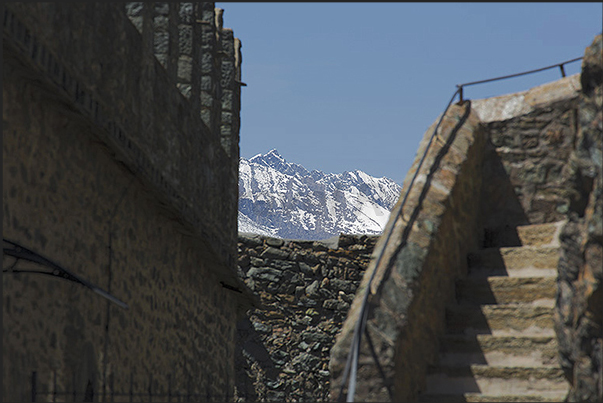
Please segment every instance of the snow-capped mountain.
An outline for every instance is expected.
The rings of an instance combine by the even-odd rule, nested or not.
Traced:
[[[241,158],[239,168],[239,214],[238,219],[239,231],[290,239],[322,240],[341,233],[350,234],[381,234],[386,224],[391,210],[400,195],[401,187],[390,179],[373,177],[359,170],[337,174],[327,174],[317,170],[309,171],[299,164],[289,163],[274,149],[264,155],[260,154],[248,160]]]

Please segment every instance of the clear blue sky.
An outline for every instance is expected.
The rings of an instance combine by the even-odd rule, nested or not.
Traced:
[[[275,148],[287,161],[334,174],[358,169],[377,177],[387,177],[401,184],[410,166],[423,134],[444,109],[458,84],[534,69],[582,56],[585,49],[602,29],[602,3],[257,3],[219,2],[215,6],[224,9],[224,26],[232,29],[243,45],[243,81],[249,85],[242,88],[241,135],[241,157],[248,158]],[[560,78],[559,69],[528,76],[466,88],[465,98],[476,99],[520,91]],[[567,75],[580,72],[580,61],[566,66]]]

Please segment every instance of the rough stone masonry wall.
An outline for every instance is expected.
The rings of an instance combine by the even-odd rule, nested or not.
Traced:
[[[383,234],[391,233],[389,240],[384,234],[377,243],[373,256],[384,255],[379,263],[374,259],[366,271],[342,329],[331,352],[331,401],[338,398],[344,368],[364,294],[369,292],[369,308],[367,328],[386,379],[383,379],[373,359],[364,334],[360,352],[355,399],[359,401],[416,401],[418,392],[424,387],[427,366],[435,362],[439,346],[438,338],[444,331],[444,307],[454,296],[455,280],[464,276],[467,270],[466,254],[481,247],[481,225],[479,213],[481,186],[481,169],[486,139],[470,102],[460,105],[453,105],[445,115],[436,137],[399,216],[402,197],[394,208]],[[403,188],[408,190],[413,174],[419,169],[418,164],[436,124],[435,122],[425,134],[412,167],[406,177]],[[368,290],[368,280],[373,271],[377,272],[372,286]]]
[[[484,204],[482,209],[485,225],[485,246],[496,245],[516,246],[520,244],[514,229],[518,225],[542,223],[567,220],[560,234],[561,252],[559,263],[556,314],[556,331],[559,345],[561,365],[570,384],[569,401],[603,401],[603,373],[602,369],[603,335],[602,297],[601,284],[603,272],[601,177],[602,97],[601,81],[603,76],[600,34],[586,50],[582,64],[582,73],[520,93],[476,101],[474,105],[490,137],[484,170]]]
[[[367,266],[376,240],[375,236],[362,236],[340,235],[336,246],[310,241],[296,241],[240,235],[239,240],[239,271],[246,284],[260,296],[263,308],[250,310],[246,318],[238,323],[236,394],[239,401],[329,401],[330,375],[328,364],[331,349],[336,335],[340,330],[363,273]]]
[[[571,386],[567,400],[572,402],[585,401],[603,401],[603,173],[602,169],[603,135],[603,38],[599,34],[585,51],[580,79],[582,88],[578,105],[578,131],[574,149],[565,168],[565,172],[573,197],[569,207],[567,224],[563,228],[560,236],[562,248],[558,270],[558,288],[555,321],[562,367]]]
[[[201,235],[218,260],[224,260],[227,267],[234,268],[236,259],[238,192],[238,137],[236,153],[221,147],[220,130],[211,130],[202,119],[200,106],[201,84],[194,80],[201,75],[201,59],[209,53],[217,58],[222,49],[212,48],[201,51],[203,43],[198,35],[203,3],[169,3],[171,7],[180,7],[177,12],[167,12],[167,16],[177,17],[176,21],[166,17],[163,3],[7,3],[4,24],[5,41],[14,45],[14,49],[56,89],[57,95],[94,123],[97,135],[113,149],[119,159],[144,180],[191,231]],[[181,83],[190,76],[190,95]],[[220,68],[214,74],[214,86],[219,86]],[[167,46],[169,57],[162,57]],[[169,64],[166,69],[159,60]],[[178,31],[178,41],[173,38]],[[172,77],[176,70],[178,78]]]
[[[247,302],[233,266],[228,276],[228,262],[236,262],[236,207],[237,182],[229,168],[229,159],[216,133],[210,133],[188,99],[183,96],[146,43],[153,30],[144,29],[142,37],[126,16],[123,3],[105,4],[9,3],[4,6],[3,59],[3,235],[45,256],[126,302],[130,308],[126,311],[79,284],[40,274],[3,274],[3,401],[31,401],[31,372],[37,371],[37,401],[52,399],[48,392],[69,392],[68,398],[83,402],[85,391],[93,392],[95,400],[109,400],[110,393],[164,393],[199,394],[195,400],[226,400],[233,395],[236,321]],[[42,266],[19,262],[13,269],[45,270]],[[14,260],[5,254],[2,268],[10,268]],[[115,402],[128,398],[116,396]]]
[[[555,222],[564,219],[576,192],[568,184],[565,169],[576,138],[579,80],[579,74],[518,93],[474,101],[474,109],[480,118],[489,138],[485,153],[483,170],[484,180],[482,212],[485,232],[485,247],[495,245],[520,246],[519,239],[514,229],[519,225]]]

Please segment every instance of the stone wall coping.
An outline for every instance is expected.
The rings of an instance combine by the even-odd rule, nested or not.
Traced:
[[[341,234],[333,236],[333,237],[321,240],[290,239],[286,238],[276,238],[264,235],[257,234],[245,232],[239,232],[239,239],[244,238],[249,238],[261,240],[273,238],[276,239],[280,239],[285,242],[292,242],[302,244],[308,243],[309,244],[314,244],[314,243],[322,245],[330,249],[336,250],[340,247],[339,244],[342,236],[358,238],[362,237],[375,238],[379,238],[381,235],[363,234]]]
[[[577,97],[581,89],[580,78],[580,74],[578,73],[573,75],[520,92],[482,99],[472,100],[472,106],[482,122],[487,123],[497,121],[504,121],[519,116],[527,114],[545,104],[573,98]]]

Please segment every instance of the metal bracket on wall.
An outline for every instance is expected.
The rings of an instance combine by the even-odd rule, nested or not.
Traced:
[[[125,309],[129,309],[127,304],[102,289],[46,258],[14,242],[3,238],[3,253],[16,259],[14,263],[8,268],[3,270],[3,274],[30,273],[50,275],[80,284],[86,287],[105,298]],[[51,269],[51,271],[35,270],[15,270],[14,268],[19,260],[29,261]]]

